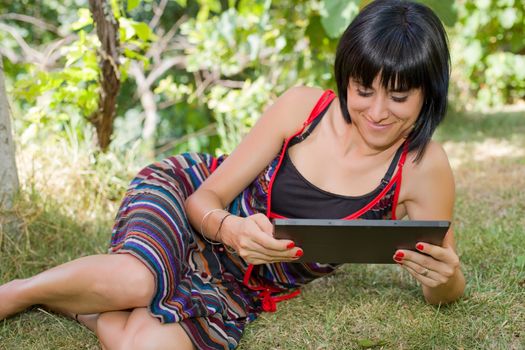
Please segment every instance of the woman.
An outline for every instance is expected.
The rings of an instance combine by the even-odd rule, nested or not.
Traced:
[[[289,90],[266,111],[235,151],[227,158],[191,153],[169,158],[146,168],[133,180],[117,216],[109,254],[84,257],[25,280],[16,280],[0,287],[0,320],[37,303],[73,317],[97,333],[104,349],[196,349],[224,349],[236,347],[245,326],[261,312],[275,310],[275,302],[294,296],[292,290],[316,278],[333,272],[336,265],[294,263],[303,253],[292,241],[273,239],[270,217],[391,219],[407,217],[414,220],[451,220],[454,200],[454,182],[447,158],[442,148],[430,139],[446,110],[449,75],[449,57],[445,32],[438,18],[425,6],[403,1],[376,1],[367,6],[352,22],[340,40],[335,63],[338,93],[300,86]],[[393,260],[420,282],[425,299],[432,304],[452,302],[462,295],[465,286],[451,228],[447,234],[442,248],[421,241],[416,246],[417,251],[399,250],[393,253]]]

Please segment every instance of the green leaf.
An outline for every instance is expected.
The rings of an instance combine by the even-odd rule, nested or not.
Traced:
[[[148,25],[146,23],[142,22],[136,22],[132,24],[136,34],[141,40],[146,41],[150,40],[152,37],[152,32]]]
[[[127,11],[131,11],[135,9],[140,3],[140,0],[127,0]]]
[[[456,23],[457,19],[457,13],[454,4],[454,0],[419,0],[419,2],[424,4],[431,8],[443,22],[446,25],[452,27]]]
[[[73,30],[79,30],[84,27],[93,23],[93,20],[90,13],[89,9],[85,8],[82,8],[77,11],[77,14],[78,20],[70,25]]]
[[[387,342],[383,340],[379,340],[363,339],[359,339],[358,341],[358,345],[362,348],[368,349],[369,348],[379,347],[383,346],[387,344]]]
[[[324,0],[322,3],[322,7],[320,12],[321,16],[321,22],[325,31],[329,37],[334,38],[339,37],[350,23],[352,19],[356,16],[359,11],[360,0]]]

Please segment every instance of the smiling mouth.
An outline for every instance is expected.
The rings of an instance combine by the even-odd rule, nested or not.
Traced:
[[[391,126],[392,124],[393,123],[385,124],[379,124],[372,121],[368,119],[366,119],[369,125],[374,129],[382,130],[387,128]]]

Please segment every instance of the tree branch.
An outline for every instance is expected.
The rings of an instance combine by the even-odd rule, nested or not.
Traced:
[[[181,137],[168,142],[161,146],[156,149],[157,154],[165,152],[169,150],[179,144],[185,142],[194,137],[205,136],[215,135],[216,131],[217,123],[212,123],[203,128],[202,128],[197,131],[193,133],[187,134]]]
[[[179,56],[177,57],[172,57],[162,60],[160,64],[154,67],[148,75],[146,79],[146,83],[148,87],[152,86],[154,82],[168,70],[174,66],[179,66],[184,69],[186,60],[184,56]]]
[[[153,9],[154,15],[150,22],[149,23],[149,27],[153,29],[157,26],[162,16],[163,15],[168,2],[168,0],[161,0],[160,4],[158,6],[154,1],[153,4]]]
[[[29,23],[48,31],[49,31],[61,36],[57,27],[44,21],[44,20],[34,17],[26,15],[14,13],[8,13],[0,15],[0,20],[5,19],[10,20],[14,20]]]
[[[181,24],[185,22],[188,18],[185,14],[176,21],[167,33],[163,35],[157,32],[156,34],[160,36],[160,39],[153,43],[145,55],[148,58],[153,58],[157,61],[161,61],[160,56],[165,53],[166,49],[173,38],[177,32]]]
[[[17,63],[21,61],[22,61],[22,57],[18,56],[15,52],[15,51],[9,48],[0,46],[0,56],[5,56],[11,62],[16,64]]]
[[[26,60],[36,64],[40,64],[44,61],[44,57],[41,53],[36,50],[32,49],[25,41],[15,28],[11,26],[4,23],[0,22],[0,30],[3,30],[9,33],[13,37],[20,47],[27,58]]]

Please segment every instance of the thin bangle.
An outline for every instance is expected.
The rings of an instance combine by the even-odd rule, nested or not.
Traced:
[[[215,235],[215,239],[216,241],[221,242],[222,240],[220,233],[220,231],[224,222],[226,218],[233,215],[234,214],[229,213],[222,218],[216,233]],[[227,245],[223,242],[222,243],[228,252],[229,251],[231,254],[236,255],[236,251],[232,248]]]
[[[217,230],[215,234],[214,239],[215,241],[219,241],[220,243],[220,231],[226,218],[233,215],[230,213],[226,214],[221,220]]]
[[[212,209],[205,213],[201,221],[200,230],[201,233],[204,237],[205,235],[204,228],[205,220],[214,212],[223,210],[224,209],[216,208],[214,209]]]

